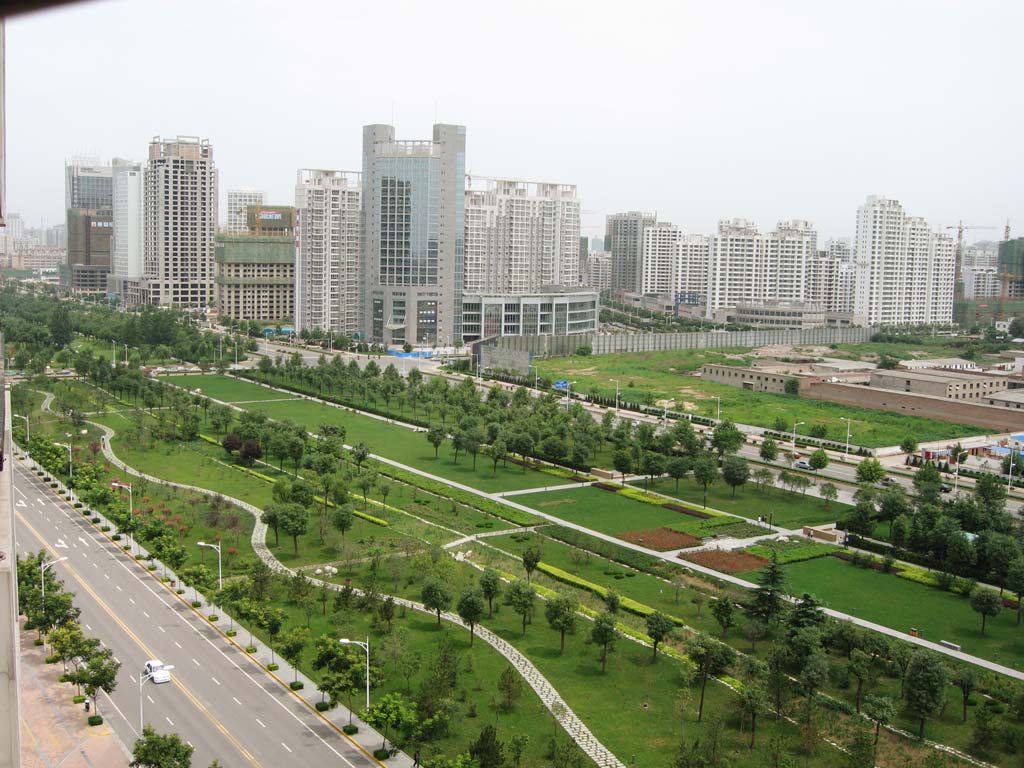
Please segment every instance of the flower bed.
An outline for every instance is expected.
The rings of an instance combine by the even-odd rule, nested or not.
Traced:
[[[591,487],[607,491],[616,492],[620,490],[621,486],[616,484],[601,482],[592,483]]]
[[[660,506],[667,509],[702,519],[709,519],[715,516],[706,512],[694,509],[675,503],[665,503]]]
[[[698,552],[688,553],[681,553],[678,557],[683,560],[714,569],[729,574],[746,571],[758,570],[767,565],[768,561],[762,558],[739,551],[703,550]]]
[[[784,564],[808,560],[826,556],[839,550],[837,546],[825,543],[801,540],[791,541],[768,540],[743,549],[745,553],[766,559],[770,559],[773,552],[777,554],[780,563]]]
[[[650,529],[638,529],[617,534],[617,538],[659,551],[666,551],[692,547],[701,544],[700,539],[689,534],[662,527]]]

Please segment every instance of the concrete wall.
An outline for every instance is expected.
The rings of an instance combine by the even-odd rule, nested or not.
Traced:
[[[579,346],[590,345],[594,355],[685,349],[700,349],[734,347],[758,347],[768,345],[826,345],[838,343],[856,343],[869,341],[874,331],[869,328],[817,328],[800,330],[775,330],[715,332],[610,334],[585,334],[569,336],[532,336],[502,337],[494,341],[501,348],[529,352],[535,355],[564,356],[573,354]]]
[[[951,423],[975,425],[1003,432],[1024,429],[1024,411],[1018,413],[1004,408],[974,403],[880,389],[855,385],[824,382],[809,382],[801,391],[801,397],[924,417]]]

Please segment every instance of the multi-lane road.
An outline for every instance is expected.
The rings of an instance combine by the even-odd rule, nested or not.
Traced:
[[[85,632],[102,640],[122,665],[113,695],[99,694],[99,711],[129,748],[138,735],[140,719],[140,672],[146,660],[154,658],[175,666],[170,684],[144,683],[141,699],[145,720],[161,732],[175,732],[194,747],[193,765],[206,766],[217,758],[223,766],[331,765],[352,768],[380,765],[274,679],[90,524],[23,465],[17,463],[14,487],[19,552],[46,550],[50,558],[68,557],[53,568],[73,593]]]

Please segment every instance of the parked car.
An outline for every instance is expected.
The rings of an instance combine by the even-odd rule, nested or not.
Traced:
[[[940,492],[943,493],[950,493],[952,490],[952,486],[944,483],[940,486]]]
[[[159,659],[153,659],[146,662],[143,671],[143,676],[150,676],[152,683],[166,683],[170,681],[170,672]]]
[[[813,470],[813,469],[807,460],[799,460],[795,462],[795,468],[803,470]]]
[[[880,484],[884,486],[892,486],[897,484],[896,480],[890,476],[886,476],[881,479]]]

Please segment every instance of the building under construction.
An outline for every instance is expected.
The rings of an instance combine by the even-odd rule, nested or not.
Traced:
[[[954,308],[954,320],[963,326],[980,325],[990,325],[995,322],[1024,316],[1024,237],[1005,240],[999,244],[997,269],[1000,287],[999,296],[992,298],[983,298],[968,300],[958,300]]]

